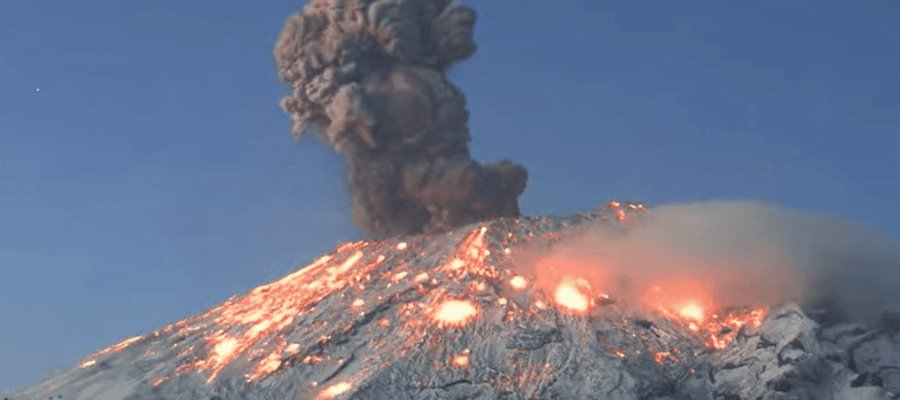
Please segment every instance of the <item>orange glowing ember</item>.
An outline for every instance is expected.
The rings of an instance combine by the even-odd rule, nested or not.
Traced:
[[[682,323],[690,330],[706,337],[705,346],[715,349],[724,349],[732,342],[740,329],[745,326],[758,327],[767,312],[767,308],[760,308],[749,310],[728,311],[722,316],[717,310],[711,296],[701,285],[695,282],[672,282],[651,287],[643,298],[644,303],[653,310],[668,318]]]
[[[281,367],[282,360],[280,352],[277,350],[270,354],[259,363],[253,373],[247,376],[248,381],[253,381],[277,371]]]
[[[565,310],[577,313],[584,313],[589,309],[590,303],[589,298],[584,294],[579,286],[574,281],[567,279],[563,279],[554,292],[554,301]]]
[[[712,321],[704,327],[704,331],[707,335],[705,346],[716,349],[724,349],[732,342],[741,328],[748,326],[755,328],[760,326],[768,310],[764,307],[760,307],[749,311],[741,312],[731,312],[721,318],[717,315],[713,316]]]
[[[154,380],[152,384],[153,387],[157,387],[166,382],[169,378],[164,376],[165,377],[160,377]]]
[[[465,324],[473,318],[478,313],[478,309],[474,303],[463,300],[449,300],[442,303],[438,308],[434,315],[434,319],[442,326],[460,326]]]
[[[706,322],[708,318],[708,312],[715,308],[712,299],[701,284],[694,282],[669,282],[669,283],[652,286],[645,294],[643,298],[644,303],[652,309],[670,318],[678,320],[687,325],[693,330],[699,330],[698,325]]]
[[[678,311],[679,315],[687,320],[691,320],[697,322],[702,322],[705,318],[705,313],[703,308],[699,304],[693,303],[688,303],[681,305]]]
[[[469,364],[469,358],[470,350],[466,348],[462,353],[458,355],[453,357],[452,361],[452,365],[456,367],[467,367]]]
[[[238,358],[260,354],[273,354],[273,348],[262,348],[268,339],[292,324],[297,316],[312,309],[318,300],[333,292],[355,284],[364,276],[380,265],[384,258],[379,256],[377,261],[356,268],[357,263],[363,259],[364,253],[361,249],[369,245],[365,242],[354,242],[340,246],[338,251],[345,251],[341,261],[330,255],[322,257],[305,267],[279,280],[252,290],[247,295],[234,297],[222,304],[196,317],[189,319],[179,332],[187,333],[197,330],[210,323],[227,329],[212,329],[204,338],[208,345],[208,355],[179,368],[179,373],[196,371],[209,373],[207,382],[212,382],[221,370]],[[263,375],[272,370],[276,356],[272,355],[257,370]]]
[[[112,353],[118,352],[130,346],[143,338],[143,336],[137,336],[125,340],[113,346],[107,348],[95,354],[94,354],[93,358],[87,360],[78,365],[81,368],[88,368],[94,366],[97,362],[97,358],[107,354]]]
[[[674,362],[679,362],[678,358],[674,357],[671,352],[664,351],[654,353],[654,361],[658,364],[663,364],[667,360]]]
[[[517,275],[510,279],[510,285],[512,288],[517,290],[521,290],[526,288],[528,284],[527,280],[523,277]]]
[[[318,399],[332,399],[350,390],[353,386],[348,382],[344,381],[331,386],[325,389],[319,394]]]

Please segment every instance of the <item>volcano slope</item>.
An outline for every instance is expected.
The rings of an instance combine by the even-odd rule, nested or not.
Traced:
[[[199,314],[93,354],[77,366],[30,387],[7,394],[8,399],[134,400],[139,399],[612,399],[895,399],[900,391],[900,333],[888,322],[872,328],[860,325],[820,325],[795,305],[715,311],[707,316],[660,312],[640,314],[623,307],[613,297],[592,295],[580,281],[549,291],[536,288],[534,277],[518,275],[509,255],[522,245],[549,246],[583,223],[626,224],[644,210],[639,204],[613,205],[596,211],[565,218],[508,218],[472,225],[451,232],[345,244],[293,273]]]

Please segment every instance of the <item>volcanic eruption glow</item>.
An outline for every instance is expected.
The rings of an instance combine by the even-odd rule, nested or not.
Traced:
[[[395,337],[405,338],[391,353],[401,355],[424,346],[437,356],[459,330],[482,316],[486,327],[496,323],[526,327],[530,320],[560,313],[589,324],[601,322],[621,330],[620,339],[644,344],[637,345],[614,341],[602,346],[616,357],[632,363],[645,358],[660,364],[690,363],[697,346],[723,350],[733,343],[741,330],[759,327],[768,308],[719,302],[716,276],[697,274],[655,274],[652,279],[633,279],[624,286],[619,283],[618,259],[541,249],[534,269],[522,268],[522,256],[530,251],[523,243],[571,242],[563,232],[542,228],[534,234],[509,235],[515,228],[531,222],[512,221],[496,230],[489,224],[453,234],[440,234],[441,245],[421,246],[421,240],[356,242],[341,245],[333,252],[276,281],[234,297],[204,313],[169,325],[148,336],[131,338],[94,355],[79,366],[85,369],[126,348],[147,346],[167,334],[198,339],[174,342],[172,351],[180,361],[174,369],[154,377],[154,384],[163,387],[180,375],[200,373],[207,383],[239,376],[247,382],[258,382],[298,366],[341,370],[348,361],[366,358],[338,351],[351,335],[363,335],[372,351],[379,352]],[[351,378],[343,374],[324,380],[322,390],[309,396],[338,397],[354,390],[355,383],[380,370],[380,366],[367,365],[364,374]],[[455,368],[470,368],[472,360],[469,351],[446,354],[445,365]],[[651,334],[658,326],[679,338],[678,345],[653,344],[660,339]],[[556,338],[538,328],[522,333],[526,349],[535,338]],[[617,213],[611,211],[609,224],[640,224],[636,218],[618,222]],[[645,317],[645,310],[653,311],[646,328],[630,322]],[[166,349],[142,348],[143,353],[161,354]],[[627,213],[636,211],[626,203],[616,208]],[[539,373],[522,366],[522,377]],[[594,237],[589,245],[598,247],[605,243]],[[309,382],[322,382],[319,376]]]
[[[644,304],[654,310],[672,319],[678,320],[687,325],[690,329],[695,331],[699,329],[699,324],[703,324],[707,319],[708,311],[715,308],[713,301],[705,288],[697,282],[687,281],[675,281],[654,285],[648,289],[643,298]]]
[[[483,165],[470,157],[467,99],[446,76],[452,65],[474,54],[474,10],[449,0],[310,0],[302,12],[290,18],[279,36],[274,54],[279,76],[292,88],[281,105],[292,116],[296,137],[314,132],[343,156],[354,219],[361,230],[377,234],[424,234],[391,239],[349,242],[291,274],[145,336],[130,338],[93,355],[79,365],[81,372],[114,371],[124,356],[164,359],[138,366],[153,373],[153,390],[172,389],[195,378],[214,389],[244,387],[280,374],[298,391],[293,398],[379,397],[365,391],[394,378],[397,366],[434,365],[455,376],[448,382],[427,382],[419,376],[402,384],[432,391],[461,383],[461,390],[495,389],[518,398],[555,397],[546,390],[565,371],[579,371],[579,350],[593,357],[595,348],[615,357],[616,365],[663,366],[689,362],[705,349],[726,349],[743,331],[761,326],[770,306],[806,289],[809,265],[793,268],[793,253],[832,255],[806,242],[827,243],[826,249],[845,245],[851,235],[826,236],[820,222],[754,207],[676,207],[650,212],[640,203],[610,201],[604,209],[570,218],[520,218],[518,201],[529,176],[523,167],[507,160]],[[778,241],[799,225],[799,243]],[[876,299],[897,291],[888,284],[887,292],[871,292]],[[474,373],[482,364],[490,364],[490,374]],[[614,391],[629,381],[620,375]]]
[[[563,311],[578,313],[583,313],[587,312],[590,306],[590,301],[588,297],[583,291],[583,284],[579,286],[579,282],[571,279],[564,279],[559,284],[554,293],[554,299],[557,305],[559,305]]]
[[[434,319],[442,326],[460,326],[464,325],[472,319],[478,314],[478,307],[473,303],[466,300],[447,300],[440,305],[434,314]]]
[[[78,365],[82,368],[89,368],[96,365],[96,360],[100,357],[107,354],[118,352],[130,346],[144,338],[143,336],[136,336],[124,340],[115,345],[109,347],[96,353],[92,357],[81,363]]]
[[[705,314],[704,310],[701,306],[696,303],[688,303],[681,306],[678,310],[679,315],[683,318],[697,322],[702,322],[705,318]]]
[[[348,382],[344,381],[328,387],[322,391],[318,397],[320,399],[332,399],[352,389],[352,384]]]
[[[527,279],[521,276],[517,275],[510,279],[510,285],[513,289],[520,290],[524,289],[527,287],[528,283]]]
[[[453,357],[451,362],[453,366],[458,367],[465,367],[469,366],[469,358],[470,350],[466,349],[459,354]]]

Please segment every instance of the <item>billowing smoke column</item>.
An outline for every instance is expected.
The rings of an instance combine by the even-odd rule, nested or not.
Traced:
[[[312,129],[344,156],[352,199],[353,215],[359,227],[372,233],[387,234],[445,230],[475,221],[497,217],[519,215],[517,198],[524,190],[528,174],[522,166],[508,161],[482,165],[472,159],[468,147],[470,139],[464,94],[447,79],[446,71],[453,63],[471,56],[476,48],[472,35],[476,15],[472,9],[446,0],[311,0],[301,13],[288,19],[274,51],[280,78],[292,86],[294,92],[282,100],[282,107],[292,115],[294,136],[299,137]]]

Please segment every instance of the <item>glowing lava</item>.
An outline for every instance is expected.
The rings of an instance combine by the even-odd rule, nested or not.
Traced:
[[[671,319],[677,320],[687,325],[693,330],[699,330],[698,326],[706,322],[708,318],[708,311],[714,309],[713,301],[707,290],[700,284],[694,282],[669,282],[653,286],[644,294],[643,301],[645,305]]]
[[[271,374],[276,371],[281,367],[282,359],[279,349],[271,353],[260,362],[252,374],[247,376],[248,380],[252,381]]]
[[[331,386],[325,389],[319,394],[318,399],[332,399],[350,390],[353,386],[348,382],[344,381]]]
[[[474,303],[464,300],[447,300],[438,307],[434,315],[434,320],[438,322],[440,326],[461,326],[467,323],[477,315],[478,309]]]
[[[746,326],[755,328],[760,326],[768,310],[766,307],[759,307],[749,311],[739,312],[731,312],[723,317],[714,316],[710,322],[704,326],[703,330],[707,335],[705,346],[716,349],[724,349],[734,340],[740,330]]]
[[[458,355],[453,357],[452,361],[452,365],[456,367],[467,367],[469,364],[469,358],[470,350],[466,348],[462,353]]]
[[[705,313],[703,308],[699,304],[695,303],[687,303],[680,306],[678,310],[678,314],[684,319],[691,320],[697,322],[703,322],[705,319]]]
[[[513,252],[508,246],[520,246],[516,241],[502,242],[501,236],[514,239],[514,234],[480,227],[451,238],[455,244],[442,254],[418,243],[354,242],[339,246],[334,254],[324,256],[293,273],[240,296],[236,296],[202,314],[181,321],[154,332],[155,337],[162,335],[199,337],[197,341],[174,341],[172,351],[177,353],[178,363],[153,382],[154,387],[186,373],[202,373],[208,384],[240,375],[251,383],[290,369],[319,363],[323,370],[336,361],[341,365],[346,361],[327,351],[341,344],[333,342],[352,334],[373,335],[372,351],[410,351],[423,343],[438,346],[446,343],[423,340],[434,326],[445,328],[463,327],[479,317],[479,333],[490,330],[495,320],[514,325],[528,319],[558,318],[558,313],[585,315],[609,298],[607,268],[591,259],[544,258],[528,273],[499,268],[511,260],[505,256]],[[727,311],[717,308],[705,287],[691,282],[658,282],[642,300],[661,317],[677,322],[663,326],[689,332],[691,345],[702,344],[720,350],[730,344],[744,326],[759,326],[766,309]],[[357,377],[327,378],[317,388],[318,398],[327,399],[349,395],[382,367],[367,365]],[[460,373],[478,363],[467,350],[445,353],[445,348],[434,347],[432,355],[438,356],[436,363]],[[678,362],[677,346],[648,347],[646,353],[629,348],[611,353],[624,360],[647,353],[659,364]],[[79,365],[85,369],[106,362],[100,356],[134,346],[146,352],[159,340],[140,341],[146,337],[134,337],[93,355]],[[616,205],[615,210],[641,211],[643,206]],[[427,254],[441,260],[420,262],[416,258]],[[390,347],[396,335],[405,344]],[[354,363],[370,362],[357,358]],[[612,305],[602,311],[618,309]]]
[[[520,290],[524,289],[527,287],[528,283],[526,279],[524,277],[520,276],[514,276],[514,277],[510,279],[510,285],[513,289]]]
[[[122,350],[143,339],[143,336],[137,336],[125,340],[113,346],[107,348],[95,354],[92,358],[85,361],[78,365],[81,368],[88,368],[96,365],[96,359],[104,355],[121,351]]]
[[[590,304],[589,299],[580,286],[584,286],[584,284],[578,286],[578,282],[568,279],[563,279],[557,287],[554,293],[554,299],[557,304],[565,310],[570,312],[581,313],[588,311]]]
[[[673,356],[671,352],[664,351],[654,353],[654,361],[658,364],[662,365],[666,360],[673,362],[678,362],[679,360],[678,358]]]
[[[705,336],[705,345],[710,348],[717,349],[724,349],[733,341],[739,330],[745,326],[759,327],[767,311],[764,307],[750,310],[736,311],[732,310],[722,315],[716,313],[717,308],[708,292],[699,284],[695,282],[670,282],[665,284],[655,285],[648,290],[643,298],[644,304],[665,317],[679,322],[685,325],[689,330]]]

